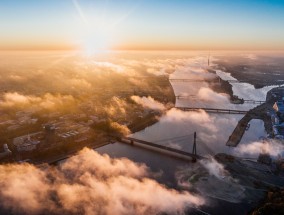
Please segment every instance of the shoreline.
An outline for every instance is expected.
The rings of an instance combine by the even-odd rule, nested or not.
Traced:
[[[206,70],[210,73],[212,73],[219,77],[217,77],[216,83],[212,82],[214,83],[208,86],[214,91],[218,93],[224,93],[228,95],[229,95],[230,101],[234,100],[235,98],[235,96],[232,89],[232,85],[227,81],[223,80],[217,75],[215,70],[213,69],[208,69]],[[144,130],[144,129],[153,125],[158,122],[159,122],[159,118],[163,115],[150,115],[143,119],[143,122],[139,122],[142,124],[134,126],[130,126],[131,134]],[[168,98],[170,103],[172,103],[174,108],[176,105],[176,97],[173,86],[172,85],[170,81],[169,77],[167,78],[168,86],[170,86],[171,92],[169,97]],[[173,107],[169,107],[166,111],[167,111]],[[162,103],[165,105],[168,103]],[[220,83],[220,86],[217,85]]]
[[[93,149],[96,149],[112,143],[111,139],[112,138],[105,134],[104,133],[104,137],[97,142],[93,142],[77,148],[78,149],[69,150],[71,151],[63,155],[62,154],[51,158],[51,160],[47,159],[39,160],[41,159],[36,160],[32,162],[30,162],[36,165],[42,165],[46,163],[50,164],[51,165],[55,165],[59,162],[75,155],[81,150],[86,147]],[[137,122],[132,123],[129,127],[131,134],[141,131],[152,125],[153,125],[158,122],[163,113],[149,113],[147,116],[140,120],[140,121],[137,125]],[[174,105],[175,107],[176,99],[172,85],[170,81],[168,76],[166,80],[166,85],[170,90],[169,95],[162,95],[162,96],[167,98],[167,102],[160,101],[165,105],[165,106],[170,103]],[[171,107],[166,109],[166,111],[170,109]],[[154,98],[154,95],[150,95],[148,96],[153,96]],[[163,77],[163,82],[165,81]]]
[[[141,131],[153,125],[158,122],[159,122],[159,118],[163,115],[163,113],[159,114],[151,114],[151,113],[144,117],[137,125],[137,122],[132,123],[129,127],[131,134]],[[170,89],[170,95],[167,96],[163,95],[164,96],[167,98],[167,103],[161,101],[165,106],[170,103],[171,105],[172,103],[175,108],[176,100],[176,98],[173,87],[170,81],[169,77],[167,77],[167,85]],[[173,107],[169,107],[164,111],[167,111]]]

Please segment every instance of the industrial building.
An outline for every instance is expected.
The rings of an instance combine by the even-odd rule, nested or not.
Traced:
[[[284,97],[280,100],[279,100],[276,102],[275,103],[273,107],[274,108],[276,112],[280,112],[282,115],[284,112]]]
[[[36,132],[38,133],[34,133],[18,137],[17,137],[13,139],[13,143],[16,148],[18,152],[31,151],[37,148],[37,145],[41,143],[40,139],[42,139],[43,133],[41,132]]]

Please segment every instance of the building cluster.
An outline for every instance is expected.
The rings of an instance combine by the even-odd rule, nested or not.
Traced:
[[[61,112],[46,112],[39,114],[34,110],[30,109],[18,111],[12,115],[8,112],[0,112],[0,128],[3,128],[7,134],[8,139],[12,139],[11,146],[9,142],[10,149],[4,149],[5,156],[12,152],[10,150],[21,153],[55,147],[64,144],[71,144],[91,143],[95,136],[94,129],[90,129],[96,124],[99,124],[103,122],[113,121],[125,126],[129,127],[149,115],[158,114],[156,110],[146,109],[139,105],[130,103],[125,107],[127,114],[110,114],[109,106],[104,104],[98,96],[93,96],[89,100],[78,105],[79,111],[71,114],[64,114]],[[108,92],[104,92],[107,100],[108,98],[113,96],[113,91]],[[116,96],[122,99],[125,99],[126,95],[121,94]],[[116,106],[112,107],[116,110]]]
[[[37,123],[39,119],[32,116],[35,113],[32,111],[18,111],[17,113],[16,111],[15,118],[13,119],[9,119],[9,118],[1,120],[0,125],[2,125],[6,127],[8,131],[11,131],[23,128],[23,126],[28,125],[32,125]],[[2,117],[5,118],[5,116]]]
[[[59,144],[66,144],[74,142],[78,143],[89,140],[93,134],[95,133],[91,132],[90,126],[95,122],[90,119],[85,122],[79,120],[87,116],[81,115],[68,114],[60,117],[56,119],[42,125],[42,130],[38,132],[22,135],[24,136],[15,137],[13,140],[13,144],[18,152],[23,152],[30,151],[41,148],[46,148],[55,146]]]
[[[44,138],[44,133],[42,132],[36,132],[38,133],[34,133],[21,136],[17,137],[13,139],[13,144],[16,148],[18,152],[29,151],[31,151],[37,148],[37,145],[41,143],[41,142]]]
[[[269,111],[268,114],[271,118],[272,130],[272,134],[269,135],[268,138],[272,138],[276,140],[279,144],[283,144],[284,136],[284,97],[281,95],[284,95],[284,88],[277,88],[274,90],[270,91],[271,95],[276,101],[273,105],[273,111]],[[283,170],[284,168],[284,156],[283,151],[279,151],[278,157],[274,157],[277,159],[272,159],[271,155],[269,153],[265,152],[260,153],[259,157],[258,158],[258,162],[270,165],[277,163],[278,167],[280,165]]]
[[[275,112],[271,114],[271,118],[273,127],[273,133],[275,138],[283,140],[284,138],[284,97],[276,101],[274,105],[273,106],[273,110],[274,108]]]

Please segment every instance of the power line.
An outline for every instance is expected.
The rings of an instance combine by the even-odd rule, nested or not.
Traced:
[[[193,136],[192,135],[184,137],[169,139],[161,141],[157,141],[157,143],[163,143],[174,142],[172,141],[177,142],[181,142],[185,140],[187,140]]]
[[[194,133],[190,134],[181,136],[179,136],[168,138],[158,140],[152,141],[155,142],[161,142],[171,140],[183,138],[192,136]]]
[[[201,143],[204,148],[211,154],[215,154],[212,150],[207,144],[208,143],[206,143],[202,141],[198,138],[198,142]]]

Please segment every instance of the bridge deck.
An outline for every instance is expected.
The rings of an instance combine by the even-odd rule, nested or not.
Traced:
[[[178,99],[185,99],[194,100],[198,100],[197,96],[195,95],[176,95],[175,97]],[[267,101],[252,100],[245,99],[244,101],[243,99],[243,103],[254,104],[262,104],[266,102]]]
[[[215,82],[219,80],[217,79],[195,79],[179,78],[170,78],[169,80],[173,82]],[[230,83],[245,83],[248,81],[242,80],[222,80],[224,81],[228,81]]]
[[[172,79],[168,79],[172,82],[202,82],[209,81],[209,82],[213,80],[209,80],[197,79],[181,79],[175,78],[177,79],[174,78],[170,78]]]
[[[148,146],[153,147],[159,149],[165,150],[166,151],[175,153],[180,155],[197,159],[201,159],[205,158],[199,155],[195,154],[194,154],[180,150],[165,146],[150,142],[129,137],[127,137],[123,138],[122,141],[123,143],[123,139],[125,139],[133,142],[134,143],[139,143]]]
[[[267,101],[263,101],[251,100],[244,100],[245,103],[256,104],[262,104],[266,102]]]
[[[239,110],[223,109],[210,108],[206,108],[190,107],[176,107],[176,109],[179,109],[185,111],[195,111],[200,110],[200,109],[205,111],[208,112],[212,113],[229,114],[245,114],[249,111]]]

